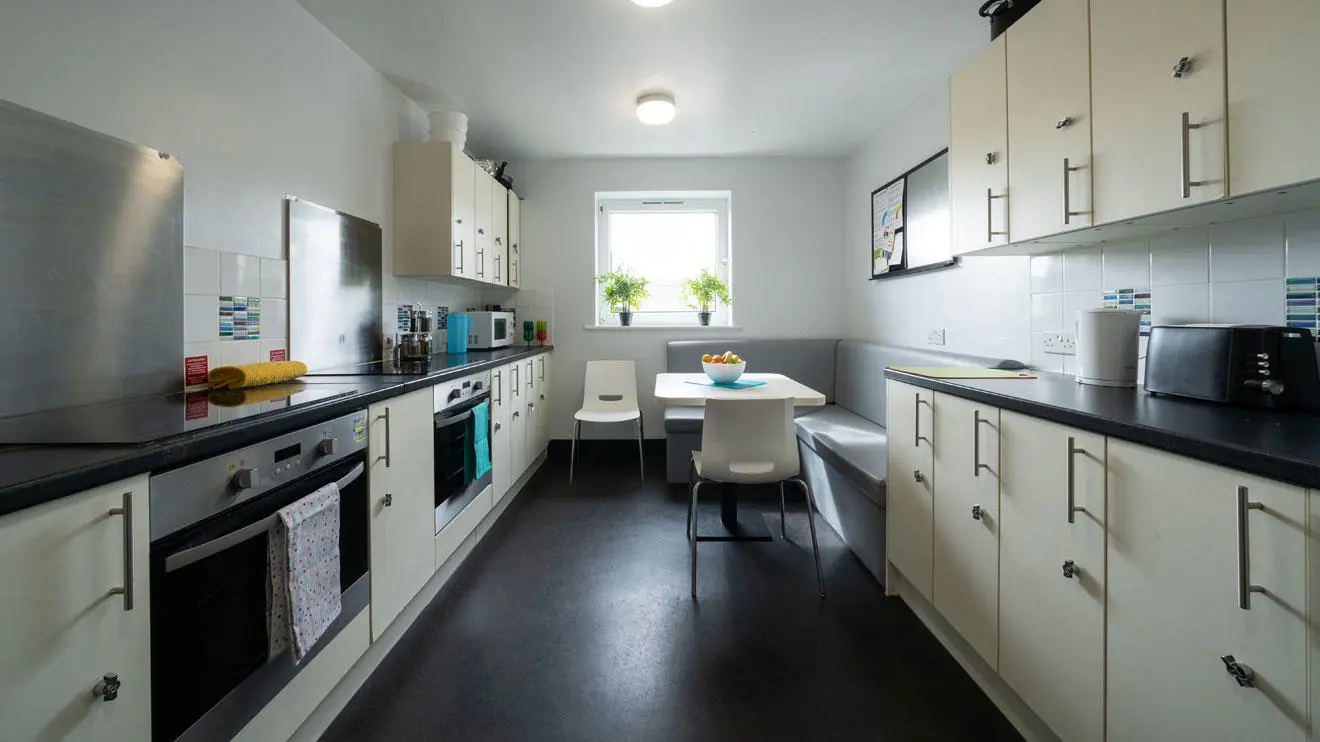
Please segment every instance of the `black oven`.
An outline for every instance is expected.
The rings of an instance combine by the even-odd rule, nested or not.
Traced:
[[[436,521],[435,532],[439,532],[485,489],[492,484],[492,476],[489,470],[479,476],[476,449],[478,426],[476,407],[486,404],[485,436],[489,442],[490,426],[490,375],[486,373],[458,380],[437,389],[442,409],[435,414],[434,452]]]
[[[157,741],[231,739],[369,603],[369,518],[365,415],[363,411],[229,454],[155,476],[151,481],[152,737]],[[334,481],[340,485],[341,614],[298,666],[288,652],[268,659],[267,599],[268,587],[268,535],[279,510]]]

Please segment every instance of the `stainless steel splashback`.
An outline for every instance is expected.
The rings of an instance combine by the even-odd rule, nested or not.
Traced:
[[[183,169],[178,160],[0,100],[0,296],[0,417],[180,390],[182,383],[183,331],[182,293]]]
[[[291,358],[304,362],[312,370],[379,361],[382,357],[382,232],[378,224],[294,198],[286,198],[286,237],[289,259],[289,309]]]

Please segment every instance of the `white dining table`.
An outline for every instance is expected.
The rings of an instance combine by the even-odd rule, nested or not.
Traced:
[[[740,379],[764,381],[765,385],[742,389],[731,389],[710,386],[708,377],[703,373],[661,373],[656,376],[654,397],[666,406],[704,406],[707,400],[714,399],[748,400],[793,397],[795,407],[821,407],[827,403],[823,394],[781,374],[765,373],[745,373]],[[741,515],[736,486],[727,485],[721,486],[721,522],[724,528],[724,534],[698,537],[704,541],[769,541],[773,539],[759,511],[744,505],[746,512]]]

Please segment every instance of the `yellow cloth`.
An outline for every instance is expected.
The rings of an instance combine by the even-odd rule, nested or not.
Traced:
[[[302,390],[303,386],[299,384],[285,384],[251,389],[219,389],[210,391],[210,401],[217,405],[227,407],[235,407],[284,399],[294,393]]]
[[[237,389],[261,386],[291,381],[308,373],[305,363],[294,361],[284,361],[252,364],[239,366],[223,366],[209,371],[208,382],[211,389]]]

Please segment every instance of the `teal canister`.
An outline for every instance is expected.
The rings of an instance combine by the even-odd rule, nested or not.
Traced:
[[[447,354],[465,354],[468,349],[468,338],[470,330],[470,320],[466,315],[458,314],[452,314],[447,317]]]

